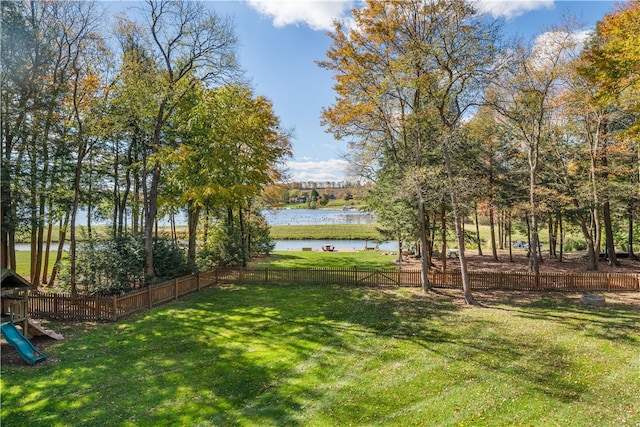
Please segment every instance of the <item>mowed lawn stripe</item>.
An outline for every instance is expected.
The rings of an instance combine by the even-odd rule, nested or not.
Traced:
[[[640,393],[638,350],[640,313],[636,305],[615,304],[597,308],[582,306],[578,295],[494,292],[484,307],[464,308],[458,291],[424,294],[414,289],[378,289],[332,286],[227,286],[208,290],[114,324],[54,324],[68,338],[45,349],[50,359],[41,365],[2,365],[2,421],[8,425],[49,426],[89,425],[148,426],[162,425],[227,426],[297,425],[302,426],[355,425],[637,425],[640,421],[637,397]]]

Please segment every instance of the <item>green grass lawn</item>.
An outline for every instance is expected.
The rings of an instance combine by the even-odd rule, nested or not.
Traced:
[[[253,267],[298,268],[352,268],[355,266],[359,268],[386,269],[396,267],[395,261],[398,256],[391,253],[375,251],[341,252],[299,251],[277,251],[266,257],[254,258],[249,265]]]
[[[30,259],[31,253],[30,251],[16,251],[16,272],[24,277],[28,278],[30,274],[31,268],[31,263]],[[48,274],[50,274],[55,264],[56,259],[57,255],[57,250],[53,250],[49,252]],[[66,253],[63,257],[63,260],[67,258]],[[44,261],[43,264],[44,267]]]
[[[45,349],[50,359],[34,367],[2,364],[2,425],[35,427],[95,425],[128,426],[251,426],[426,425],[603,426],[638,425],[640,421],[640,311],[623,303],[597,308],[580,305],[579,298],[557,293],[545,295],[494,293],[484,295],[485,307],[463,309],[459,292],[428,294],[406,289],[388,290],[331,286],[235,286],[206,290],[115,324],[50,324],[68,338]]]
[[[378,224],[334,224],[328,225],[294,225],[270,226],[270,235],[272,239],[277,240],[363,240],[367,239],[372,240],[381,240],[382,238],[377,229]]]

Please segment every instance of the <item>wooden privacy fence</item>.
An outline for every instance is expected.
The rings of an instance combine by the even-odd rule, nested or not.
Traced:
[[[224,268],[197,275],[191,275],[115,296],[84,296],[76,297],[66,294],[55,294],[32,292],[29,298],[29,312],[32,317],[100,321],[115,321],[128,315],[160,305],[183,296],[217,284],[302,284],[392,287],[421,287],[421,270],[383,270],[350,268],[340,269],[319,268],[315,269],[292,268],[288,269],[256,268]],[[469,279],[472,290],[562,291],[640,291],[640,274],[606,273],[576,273],[572,274],[500,272],[469,272]],[[430,285],[435,288],[463,288],[460,271],[442,272],[432,271],[428,273]]]

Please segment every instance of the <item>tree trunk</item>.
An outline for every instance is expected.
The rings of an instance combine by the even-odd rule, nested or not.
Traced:
[[[140,177],[138,173],[134,172],[134,196],[132,201],[131,214],[131,219],[132,233],[135,235],[139,234],[143,227],[142,225],[144,220],[144,211],[141,216],[140,205],[140,201],[141,197],[140,190],[141,187],[140,182]]]
[[[49,213],[47,229],[47,235],[45,245],[44,261],[43,265],[42,274],[42,279],[41,283],[45,286],[48,282],[48,273],[49,263],[50,249],[52,237],[53,220],[52,215],[52,210],[53,210],[51,202],[49,204]]]
[[[458,252],[464,297],[466,303],[471,305],[476,304],[475,298],[473,297],[469,281],[466,259],[465,252],[465,245],[463,225],[463,219],[460,215],[456,188],[455,186],[448,145],[449,141],[445,141],[443,145],[443,151],[451,201],[454,218],[458,246],[459,252]]]
[[[247,249],[246,226],[243,213],[243,208],[240,206],[238,209],[239,216],[238,216],[240,231],[241,244],[242,258],[242,266],[245,267],[247,266],[248,257],[247,253]]]
[[[200,211],[200,209],[193,206],[189,206],[188,211],[188,234],[189,232],[188,241],[188,261],[189,267],[192,271],[195,269],[196,261],[197,230],[198,223]]]
[[[608,262],[609,265],[615,266],[619,265],[616,255],[612,223],[610,209],[609,189],[605,186],[602,209],[603,209],[603,217],[605,232],[605,244]],[[603,181],[606,183],[609,179],[608,159],[607,152],[608,146],[606,137],[605,139],[604,137],[602,147],[601,166],[601,170]]]
[[[113,207],[112,230],[112,234],[113,238],[122,236],[123,213],[121,209],[120,183],[119,174],[119,138],[115,138],[114,156],[113,165]]]
[[[35,156],[35,152],[31,155],[30,168],[29,194],[30,193],[29,199],[30,203],[29,211],[30,215],[30,281],[32,284],[36,281],[34,275],[37,274],[35,267],[38,248],[37,247],[37,231],[38,227],[37,218],[37,204],[38,200],[37,195],[37,187],[36,183],[37,175],[37,168]]]
[[[210,218],[209,208],[207,207],[205,210],[205,221],[203,227],[203,241],[206,243],[208,239],[209,226]]]
[[[482,256],[482,245],[479,228],[479,221],[478,216],[477,203],[475,203],[474,206],[475,219],[476,233],[476,238],[478,254],[480,256]]]
[[[441,248],[442,272],[446,272],[447,268],[447,230],[446,211],[446,207],[444,203],[442,203],[441,210],[441,239],[442,243]]]
[[[596,258],[592,266],[589,262],[589,269],[595,271],[598,269],[598,262],[601,244],[601,236],[599,212],[600,201],[599,198],[599,191],[597,181],[597,160],[599,153],[600,124],[598,120],[596,127],[596,134],[592,136],[590,132],[586,133],[591,136],[590,141],[590,175],[592,191],[593,205],[592,217],[593,233],[593,249]]]
[[[42,266],[44,243],[44,228],[45,206],[44,188],[39,197],[39,201],[37,223],[37,234],[35,264],[31,266],[34,271],[32,273],[34,279],[31,284],[37,289],[40,284],[40,280],[42,271]],[[44,176],[42,179],[46,179]]]
[[[91,158],[89,158],[88,173],[88,189],[87,194],[88,192],[87,201],[87,236],[90,241],[93,237],[92,234],[92,211],[93,207],[92,198],[92,163]],[[85,149],[84,154],[86,155],[88,150]]]
[[[538,245],[539,241],[538,232],[537,211],[536,190],[537,165],[538,159],[538,142],[535,147],[530,147],[528,154],[530,167],[529,182],[529,199],[531,223],[531,236],[529,248],[529,267],[531,272],[538,274],[540,270],[539,262],[537,254],[539,249]]]
[[[1,147],[2,152],[0,154],[2,165],[0,169],[1,182],[0,191],[0,268],[11,268],[11,261],[9,239],[10,230],[14,227],[13,221],[11,219],[12,205],[13,203],[11,189],[11,164],[12,136],[8,134],[7,130],[3,129],[4,136]]]
[[[559,261],[563,263],[564,243],[564,236],[563,217],[562,212],[558,212],[558,224],[560,240],[559,245]]]
[[[493,203],[494,202],[490,201],[489,206],[489,219],[490,227],[491,245],[493,258],[496,262],[499,261],[497,250],[496,239],[494,213],[494,208]]]
[[[74,191],[72,210],[71,213],[70,236],[70,250],[69,254],[70,262],[70,289],[73,296],[77,296],[76,267],[76,249],[77,245],[76,232],[76,227],[77,213],[79,205],[80,183],[80,179],[82,160],[79,155],[77,162],[74,180],[73,192]]]
[[[531,241],[531,229],[530,220],[529,216],[525,216],[525,220],[527,233],[527,246],[528,244],[527,251],[527,257],[528,259],[531,255],[531,246],[532,248]]]
[[[610,202],[607,196],[603,204],[603,217],[605,230],[606,248],[608,261],[609,265],[618,266],[619,264],[617,259],[614,240],[611,217],[610,210]]]
[[[581,215],[579,218],[579,223],[584,237],[587,244],[587,263],[588,261],[587,270],[590,271],[597,271],[598,267],[598,260],[596,254],[594,240],[591,234],[584,218]],[[578,200],[574,196],[573,201],[574,208],[579,212],[579,204]]]
[[[419,228],[420,242],[422,247],[421,250],[421,277],[422,291],[426,292],[431,289],[428,277],[428,272],[430,268],[430,263],[431,261],[427,255],[427,242],[428,238],[427,236],[426,219],[424,201],[420,189],[418,189],[418,212]]]
[[[512,233],[511,220],[511,216],[509,212],[506,219],[507,223],[507,234],[508,242],[509,254],[509,258],[510,262],[514,262],[513,258],[512,247],[513,249],[512,242]]]
[[[638,256],[634,252],[633,244],[634,234],[633,223],[634,225],[634,208],[633,203],[634,202],[630,201],[628,211],[628,239],[627,244],[629,259],[638,260]]]
[[[556,237],[554,234],[555,230],[554,225],[554,218],[553,213],[549,213],[548,224],[549,247],[549,254],[550,258],[552,258],[556,256],[555,252],[556,244]]]
[[[144,243],[145,253],[145,275],[148,280],[155,278],[155,272],[153,256],[153,251],[154,225],[156,221],[157,211],[157,203],[159,182],[160,180],[161,168],[160,163],[156,161],[153,168],[152,175],[151,184],[148,195],[148,199],[145,204],[146,207],[145,212]]]
[[[248,206],[246,210],[246,220],[247,228],[246,226],[247,242],[247,251],[249,260],[251,259],[252,249],[252,236],[251,219],[252,221],[251,214],[252,213],[251,206],[251,200],[247,202]]]
[[[70,213],[67,211],[65,214],[64,219],[61,218],[60,222],[60,226],[58,242],[58,249],[56,257],[56,261],[53,267],[51,275],[49,279],[49,287],[52,287],[55,283],[55,281],[61,265],[64,248],[64,246],[66,239],[66,235],[69,219]]]

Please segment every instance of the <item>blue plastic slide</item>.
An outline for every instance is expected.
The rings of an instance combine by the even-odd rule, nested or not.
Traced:
[[[12,323],[2,323],[0,327],[2,335],[17,351],[22,358],[31,365],[35,364],[46,359],[46,355],[35,348],[31,342],[24,336],[20,332]]]

